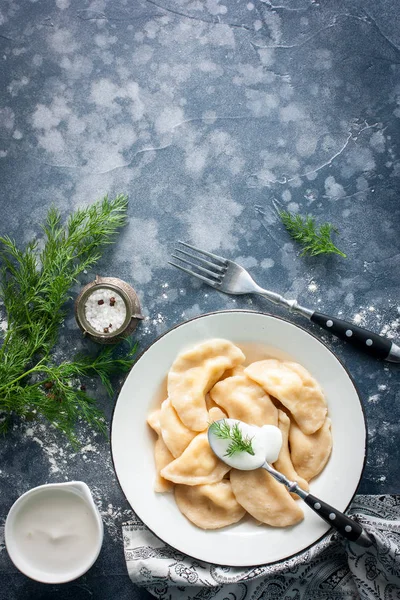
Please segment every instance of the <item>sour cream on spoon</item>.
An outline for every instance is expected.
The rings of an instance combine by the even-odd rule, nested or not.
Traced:
[[[273,468],[270,464],[277,460],[282,446],[282,436],[280,431],[277,427],[270,425],[260,427],[249,425],[236,419],[222,419],[211,424],[208,430],[208,439],[211,448],[218,458],[233,468],[241,470],[253,470],[261,467],[268,471],[272,477],[287,487],[289,491],[300,496],[311,509],[349,540],[363,547],[369,547],[373,543],[371,538],[361,525],[325,502],[301,488],[297,482],[291,481],[282,473]]]
[[[238,420],[232,419],[225,419],[215,422],[218,424],[210,426],[208,434],[209,443],[214,453],[226,463],[233,468],[241,470],[252,470],[261,467],[265,462],[274,463],[278,458],[282,445],[282,434],[278,427],[271,425],[265,425],[261,427],[250,425]],[[218,432],[221,431],[221,427],[229,427],[232,432],[235,425],[242,434],[242,439],[250,443],[253,454],[247,451],[237,451],[233,453],[229,453],[229,448],[232,443],[232,438],[221,438]]]

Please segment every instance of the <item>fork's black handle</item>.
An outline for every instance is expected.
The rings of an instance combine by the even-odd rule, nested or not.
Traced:
[[[358,349],[376,358],[392,360],[397,363],[395,356],[388,356],[397,353],[392,350],[398,347],[389,340],[368,330],[343,320],[315,311],[309,319],[337,337],[351,344]]]
[[[362,546],[367,547],[372,545],[372,540],[360,524],[320,499],[309,493],[303,500],[312,510],[333,527],[344,537],[350,541]]]

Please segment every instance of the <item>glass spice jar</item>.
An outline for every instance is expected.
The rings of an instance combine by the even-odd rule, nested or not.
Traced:
[[[101,277],[97,275],[95,280],[84,287],[75,302],[75,317],[78,325],[85,336],[98,343],[105,344],[112,344],[120,341],[131,334],[137,327],[139,320],[143,319],[137,294],[133,288],[123,280],[112,277]]]

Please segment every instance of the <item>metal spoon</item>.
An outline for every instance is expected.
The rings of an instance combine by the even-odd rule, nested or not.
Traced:
[[[368,534],[359,523],[351,519],[347,516],[322,500],[311,494],[299,486],[297,482],[291,481],[284,475],[272,467],[269,463],[262,459],[259,464],[252,468],[263,468],[275,478],[279,482],[286,486],[289,492],[297,494],[309,507],[332,527],[336,529],[341,535],[350,541],[367,548],[373,544],[372,540]],[[227,464],[226,457],[215,446],[216,437],[210,434],[210,427],[208,433],[208,440],[211,448],[218,458]],[[226,419],[220,419],[221,422]]]

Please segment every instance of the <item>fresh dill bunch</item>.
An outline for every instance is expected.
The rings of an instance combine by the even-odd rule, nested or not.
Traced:
[[[226,452],[225,456],[231,457],[238,452],[246,452],[251,455],[255,455],[252,445],[252,438],[248,436],[244,436],[237,422],[231,427],[225,419],[222,420],[213,422],[209,428],[211,431],[217,438],[222,439],[231,440]]]
[[[65,317],[64,305],[71,298],[70,288],[77,280],[78,275],[96,263],[101,255],[101,250],[113,241],[117,232],[126,223],[127,197],[121,194],[111,201],[106,197],[88,207],[77,210],[63,223],[59,212],[54,208],[49,209],[46,221],[42,228],[44,233],[44,245],[42,251],[38,253],[37,242],[31,241],[22,251],[9,236],[0,236],[0,297],[4,304],[8,324],[0,350],[0,412],[4,417],[0,425],[0,430],[5,430],[12,415],[28,418],[44,417],[66,434],[71,441],[76,441],[74,431],[77,421],[81,419],[96,428],[105,431],[105,422],[93,399],[85,392],[85,386],[77,387],[77,380],[86,377],[98,376],[110,394],[112,394],[111,378],[114,374],[127,372],[132,365],[135,347],[131,347],[124,357],[117,357],[114,348],[104,347],[97,356],[79,356],[56,365],[53,356],[53,350],[57,340],[59,328]]]
[[[338,230],[331,224],[327,222],[317,226],[314,217],[310,216],[303,217],[299,214],[295,214],[282,210],[278,212],[283,224],[291,237],[303,246],[303,250],[301,256],[307,255],[314,256],[321,254],[327,254],[334,253],[346,258],[345,254],[335,246],[331,238],[332,232],[338,233]]]

